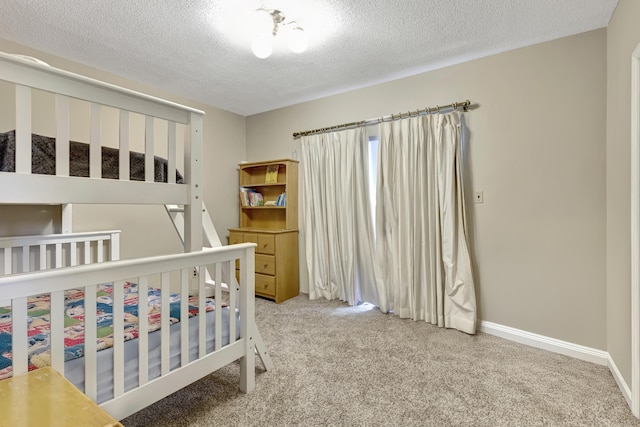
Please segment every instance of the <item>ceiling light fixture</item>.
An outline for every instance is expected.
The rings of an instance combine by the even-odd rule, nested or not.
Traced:
[[[267,9],[263,6],[255,11],[251,18],[251,26],[254,32],[254,35],[251,47],[253,52],[257,57],[262,59],[270,56],[273,50],[273,38],[277,35],[279,30],[286,37],[288,46],[291,51],[295,53],[302,53],[308,48],[308,40],[306,34],[296,21],[285,22],[285,16],[281,11],[274,9]]]

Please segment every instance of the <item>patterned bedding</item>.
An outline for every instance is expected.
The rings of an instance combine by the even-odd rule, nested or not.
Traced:
[[[32,174],[56,175],[55,138],[48,137],[32,133]],[[89,177],[89,145],[85,143],[70,141],[69,154],[69,175],[77,177]],[[0,172],[15,172],[15,130],[0,134]],[[119,179],[119,149],[107,147],[102,147],[102,178],[109,179]],[[135,181],[145,181],[145,153],[130,152],[130,180]],[[154,155],[154,182],[167,182],[168,172],[168,165],[167,160]],[[183,176],[176,170],[176,183],[183,183]]]
[[[49,340],[50,336],[50,294],[45,294],[28,298],[29,371],[50,364]],[[65,361],[82,357],[84,348],[84,291],[73,289],[65,292]],[[97,344],[100,351],[113,346],[113,315],[112,284],[98,285],[97,296]],[[12,370],[11,361],[11,309],[7,307],[0,307],[0,379],[11,377]],[[124,289],[125,341],[138,338],[138,285],[126,281]],[[161,294],[159,289],[149,288],[148,293],[149,333],[160,329]],[[178,323],[180,317],[180,294],[170,294],[170,324]],[[198,315],[197,297],[189,297],[189,318]],[[215,303],[213,299],[206,298],[206,312],[214,310]]]

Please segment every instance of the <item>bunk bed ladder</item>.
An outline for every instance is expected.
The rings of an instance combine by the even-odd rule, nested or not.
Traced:
[[[203,200],[202,205],[203,213],[202,217],[203,221],[203,244],[207,247],[217,247],[222,246],[221,241],[206,207]],[[184,242],[184,207],[176,205],[165,205],[166,210],[176,230],[181,241]],[[271,370],[274,366],[271,358],[267,351],[266,346],[262,338],[256,325],[254,325],[255,343],[255,349],[262,362],[266,370]],[[236,287],[238,284],[234,272],[230,272],[223,263],[223,271]],[[210,272],[205,268],[205,283],[213,283]],[[202,272],[197,273],[202,274]]]

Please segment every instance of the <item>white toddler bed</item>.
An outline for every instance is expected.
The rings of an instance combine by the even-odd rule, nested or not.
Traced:
[[[223,299],[221,274],[223,265],[240,261],[243,273],[251,269],[254,247],[250,244],[229,246],[190,253],[118,262],[118,231],[105,232],[0,238],[0,252],[5,275],[0,278],[0,358],[13,361],[9,369],[0,369],[0,378],[38,368],[35,358],[52,366],[116,418],[122,418],[234,360],[242,359],[241,389],[248,391],[253,387],[253,349],[251,345],[253,321],[253,295],[243,287],[231,286]],[[131,334],[126,310],[131,277],[136,279],[138,295],[155,294],[148,305],[134,303],[136,307],[137,338],[126,340],[127,334]],[[189,283],[194,267],[215,271],[214,299],[206,298],[204,278],[199,280],[198,297],[189,299]],[[78,327],[68,322],[79,318],[68,311],[78,309],[73,300],[76,290],[83,290],[82,310],[80,314],[81,356],[69,359],[69,340]],[[107,304],[113,309],[108,320],[113,332],[103,340],[98,339],[106,321],[99,305],[105,304],[104,283],[110,281]],[[2,340],[11,337],[11,348],[3,354]],[[188,314],[195,306],[198,314],[192,317]],[[157,330],[152,331],[153,317]],[[106,340],[111,346],[103,348]]]
[[[5,276],[0,278],[0,307],[11,306],[11,366],[13,375],[25,373],[30,367],[28,345],[29,297],[50,294],[50,362],[54,369],[64,373],[115,418],[121,419],[233,361],[239,360],[241,369],[240,388],[247,393],[254,388],[255,343],[259,336],[254,323],[254,244],[245,244],[203,249],[202,156],[202,112],[194,109],[74,74],[16,56],[0,53],[0,80],[13,85],[15,97],[15,128],[11,169],[0,171],[0,204],[62,204],[61,235],[44,237],[49,243],[39,243],[40,236],[6,240],[2,264]],[[131,260],[118,260],[118,232],[99,236],[71,235],[71,207],[72,203],[179,205],[183,213],[177,226],[186,253]],[[34,173],[32,139],[34,92],[53,93],[54,107],[50,114],[55,124],[54,171],[50,174]],[[160,330],[150,333],[146,304],[138,305],[139,338],[125,342],[124,294],[128,281],[137,284],[140,296],[152,285],[160,289]],[[84,291],[84,357],[64,362],[65,290],[80,289]],[[73,144],[70,140],[70,126],[77,118],[69,105],[77,100],[89,105],[88,178],[74,174]],[[103,179],[104,149],[101,134],[102,110],[116,110],[118,174]],[[113,311],[113,347],[98,352],[99,319],[96,312],[101,297],[95,293],[105,283],[112,283]],[[143,179],[131,174],[130,119],[132,115],[144,116]],[[205,274],[198,275],[195,304],[199,313],[205,313],[208,303],[214,311],[186,319],[193,270],[211,272],[215,301],[206,302]],[[228,287],[228,308],[223,307],[222,282],[236,283],[226,274],[234,271],[237,259],[240,264],[240,285]],[[181,321],[173,325],[169,315],[172,292],[179,292]],[[163,153],[166,182],[156,182],[156,153]],[[166,125],[166,136],[153,135],[158,121]],[[177,132],[184,129],[183,151],[178,151]],[[183,157],[184,178],[180,181],[176,166]],[[102,361],[103,356],[112,361],[113,370]],[[164,140],[162,148],[155,147],[158,139]],[[103,375],[102,367],[113,374]],[[74,366],[81,365],[77,375]]]

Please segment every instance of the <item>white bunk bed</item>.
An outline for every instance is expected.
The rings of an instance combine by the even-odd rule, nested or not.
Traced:
[[[0,204],[58,204],[63,206],[60,228],[64,234],[0,239],[0,266],[0,307],[10,307],[12,374],[25,374],[31,367],[27,338],[30,318],[28,314],[30,297],[45,295],[50,296],[50,363],[53,368],[64,374],[116,419],[121,419],[236,360],[240,360],[240,389],[245,392],[252,391],[255,383],[255,342],[262,343],[254,322],[254,244],[246,244],[203,248],[203,242],[220,241],[217,237],[203,236],[203,213],[201,172],[203,112],[51,67],[21,57],[0,53],[0,79],[15,86],[15,169],[10,172],[0,172]],[[170,213],[184,244],[185,253],[129,260],[119,260],[119,232],[71,233],[71,205],[76,204],[151,204],[183,207],[176,222],[174,213]],[[50,175],[32,173],[32,90],[51,92],[55,98],[55,173]],[[70,99],[78,99],[90,104],[89,177],[72,176],[73,161],[70,157]],[[143,296],[151,286],[159,289],[160,330],[150,333],[147,304],[138,304],[138,338],[125,342],[124,294],[131,281]],[[84,348],[82,358],[65,362],[65,291],[82,290],[84,299]],[[102,179],[101,108],[116,108],[119,112],[118,129],[119,170],[117,179]],[[130,174],[129,116],[133,113],[145,116],[144,181],[135,181]],[[113,347],[100,352],[96,341],[98,331],[96,310],[102,285],[108,283],[113,297]],[[166,182],[154,182],[154,124],[156,120],[167,121]],[[184,127],[184,183],[176,182],[176,127]],[[179,293],[179,323],[170,318],[171,291]],[[112,366],[107,386],[101,383],[105,376],[98,368],[104,366],[104,356]],[[188,319],[188,300],[190,296],[199,313]],[[196,289],[190,289],[194,269],[208,273],[198,275]],[[206,300],[205,286],[214,286],[214,301]],[[233,274],[236,261],[241,266],[239,287]],[[81,365],[79,377],[71,371],[73,363]],[[210,222],[207,215],[204,219],[205,228]],[[156,351],[157,361],[150,355]]]

